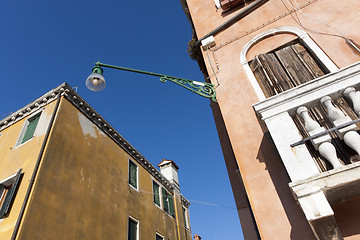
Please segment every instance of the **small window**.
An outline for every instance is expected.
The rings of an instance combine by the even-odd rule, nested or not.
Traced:
[[[136,189],[138,188],[138,167],[135,163],[130,160],[129,161],[129,184]]]
[[[163,238],[160,234],[156,233],[156,239],[154,240],[164,240],[164,236]]]
[[[189,229],[188,218],[187,207],[186,209],[183,205],[182,209],[184,221],[184,225],[186,229]]]
[[[153,182],[153,198],[154,198],[153,200],[156,205],[160,207],[161,206],[160,193],[160,188],[159,184],[157,184],[154,180]]]
[[[174,204],[172,195],[169,193],[163,188],[162,187],[163,203],[163,207],[166,212],[172,216],[174,216]]]
[[[10,207],[15,197],[15,194],[20,181],[20,178],[22,169],[20,169],[17,173],[17,174],[7,179],[0,183],[0,219],[1,219],[7,216],[10,210]]]
[[[128,234],[128,240],[138,240],[138,234],[139,236],[138,227],[138,221],[134,220],[134,219],[129,217]]]
[[[28,141],[33,138],[38,122],[40,118],[41,113],[27,119],[20,134],[20,136],[17,145],[20,145]]]

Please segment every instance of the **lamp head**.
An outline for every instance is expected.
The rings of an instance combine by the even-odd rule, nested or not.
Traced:
[[[95,66],[92,71],[92,75],[91,73],[86,80],[86,85],[89,90],[97,92],[100,91],[104,90],[105,86],[106,86],[105,82],[105,78],[102,76],[103,70],[101,67],[97,66]]]

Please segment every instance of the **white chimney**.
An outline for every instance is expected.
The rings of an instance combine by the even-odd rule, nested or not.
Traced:
[[[158,165],[158,166],[160,169],[161,174],[162,174],[179,190],[180,190],[178,176],[178,171],[179,167],[171,160],[163,159]]]

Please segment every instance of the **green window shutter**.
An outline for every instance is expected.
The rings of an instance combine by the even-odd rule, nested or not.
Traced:
[[[160,198],[159,185],[155,182],[153,182],[153,191],[154,203],[158,205],[159,207],[160,205]]]
[[[162,189],[163,203],[163,207],[166,212],[170,211],[169,210],[168,205],[167,193],[165,189],[163,187]]]
[[[136,222],[133,220],[129,218],[129,222],[128,235],[128,240],[137,240],[137,222]]]
[[[129,163],[129,184],[133,186],[135,188],[137,188],[137,165],[132,162],[131,160]]]
[[[30,120],[29,121],[28,125],[26,129],[26,131],[21,142],[21,144],[31,139],[33,136],[37,125],[40,117],[40,114],[38,115],[34,118]]]
[[[20,169],[16,175],[13,183],[8,191],[1,208],[0,211],[0,219],[4,217],[8,212],[11,204],[15,195],[15,192],[20,181],[21,173],[22,169]]]
[[[170,193],[168,196],[169,208],[169,213],[171,216],[175,216],[174,201],[173,197]]]

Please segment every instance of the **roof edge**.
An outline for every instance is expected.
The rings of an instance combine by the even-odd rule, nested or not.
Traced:
[[[0,131],[1,131],[33,113],[42,107],[50,103],[63,95],[68,100],[91,121],[105,133],[136,161],[142,166],[156,179],[169,191],[173,193],[174,188],[170,182],[162,175],[158,169],[153,165],[125,139],[99,114],[69,85],[65,81],[64,83],[48,92],[29,104],[1,120],[0,121]]]

